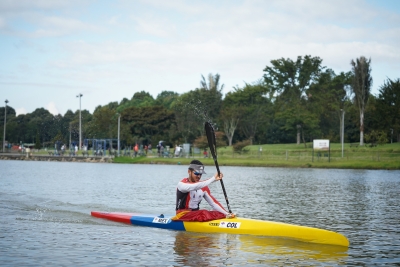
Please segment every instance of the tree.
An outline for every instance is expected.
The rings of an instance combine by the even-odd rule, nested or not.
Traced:
[[[223,105],[223,107],[221,111],[220,117],[223,123],[223,129],[226,136],[228,140],[228,145],[232,147],[232,142],[236,129],[238,125],[243,111],[241,106],[235,106]]]
[[[149,93],[144,91],[139,91],[141,92],[136,92],[133,96],[130,101],[123,100],[119,106],[117,107],[112,107],[112,109],[116,109],[117,113],[122,113],[122,111],[130,107],[142,107],[151,106],[155,105],[155,101],[153,97]]]
[[[317,80],[320,74],[321,70],[325,68],[321,66],[322,60],[318,57],[312,57],[307,55],[303,58],[299,55],[296,61],[282,58],[277,60],[271,60],[272,67],[267,66],[263,71],[265,72],[264,77],[265,82],[273,93],[278,93],[288,99],[296,98],[299,99],[304,96],[306,91],[312,83]]]
[[[377,100],[376,107],[378,115],[382,124],[381,129],[386,131],[390,129],[390,135],[392,139],[392,134],[397,137],[397,142],[400,142],[400,79],[395,80],[387,79],[384,83],[379,90],[379,97]]]
[[[237,121],[241,131],[252,145],[257,134],[258,128],[260,124],[264,124],[268,122],[268,117],[269,111],[272,106],[269,98],[268,97],[268,87],[262,82],[260,81],[253,84],[247,84],[242,88],[236,86],[232,92],[227,93],[223,103],[224,111],[222,119],[229,124],[229,120],[233,120],[233,125],[237,119]],[[232,108],[237,110],[229,116],[226,113]],[[225,133],[230,131],[224,128]],[[240,121],[238,119],[240,115]]]
[[[156,100],[156,105],[159,105],[164,107],[169,110],[171,110],[176,101],[179,97],[179,94],[175,92],[171,91],[162,91],[161,93],[157,95]]]
[[[313,83],[316,83],[322,71],[325,67],[321,66],[322,60],[318,57],[313,57],[307,55],[303,57],[299,56],[296,61],[283,58],[271,61],[272,67],[267,66],[264,70],[264,80],[270,91],[276,98],[275,104],[276,110],[276,118],[282,124],[281,128],[286,131],[293,132],[297,131],[298,143],[301,135],[305,146],[306,145],[304,135],[306,131],[311,135],[315,135],[318,130],[318,117],[310,111],[310,107],[308,103],[310,95],[307,95],[307,91]]]
[[[208,79],[208,83],[203,75],[200,83],[201,87],[183,94],[174,102],[173,108],[175,115],[178,130],[185,142],[191,142],[196,138],[205,134],[204,129],[204,121],[211,121],[215,124],[219,115],[222,103],[222,93],[223,85],[220,85],[220,78],[219,74],[213,75],[209,73]]]
[[[340,134],[340,127],[336,127],[340,124],[341,126],[342,115],[341,110],[348,112],[348,105],[351,104],[347,92],[350,91],[351,77],[352,77],[351,72],[346,73],[342,72],[337,76],[332,69],[327,69],[326,71],[322,72],[316,83],[313,83],[307,91],[309,108],[312,113],[316,114],[319,120],[320,138],[326,138],[332,140],[339,140]]]
[[[201,104],[207,113],[208,120],[215,122],[220,112],[222,101],[222,91],[224,87],[224,84],[220,85],[220,75],[218,74],[214,75],[214,76],[210,73],[207,78],[207,81],[202,74],[202,79],[200,82],[201,87],[198,92],[199,92],[199,99]]]
[[[357,61],[351,60],[352,71],[353,75],[352,88],[354,95],[354,102],[357,106],[359,110],[360,130],[360,146],[364,146],[364,114],[366,105],[368,101],[373,80],[372,81],[370,62],[371,64],[371,59],[367,60],[363,55],[359,58],[355,60]]]
[[[93,119],[89,127],[89,131],[93,138],[111,138],[116,137],[117,129],[117,114],[115,110],[109,108],[109,106],[105,106],[100,108],[96,108],[95,112],[93,114]]]
[[[143,107],[139,108],[135,107],[131,107],[123,111],[121,118],[123,122],[128,124],[130,128],[132,135],[136,137],[136,139],[145,139],[150,140],[154,143],[160,140],[170,139],[168,135],[171,130],[171,127],[174,127],[175,123],[175,118],[173,112],[168,110],[161,106],[152,106],[150,107]]]
[[[194,146],[199,148],[201,149],[205,149],[209,148],[209,145],[207,137],[203,135],[195,139],[193,145],[194,143]],[[226,142],[223,137],[224,137],[224,133],[220,132],[216,131],[218,132],[215,132],[216,139],[215,139],[217,148],[218,147],[224,147],[226,146]]]

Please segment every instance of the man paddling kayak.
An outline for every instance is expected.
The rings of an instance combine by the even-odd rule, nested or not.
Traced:
[[[202,175],[206,174],[203,163],[198,160],[192,160],[188,169],[188,173],[189,177],[180,181],[177,186],[176,215],[172,220],[193,221],[206,221],[225,218],[234,218],[235,215],[226,211],[218,201],[212,196],[209,188],[208,187],[212,182],[221,180],[223,178],[223,174],[218,175],[218,172],[212,177],[204,181],[200,181]],[[209,203],[213,210],[212,211],[200,210],[200,204],[203,198]]]

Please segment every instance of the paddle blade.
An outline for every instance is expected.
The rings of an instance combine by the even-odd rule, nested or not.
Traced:
[[[214,129],[211,123],[209,122],[205,122],[205,129],[209,146],[211,153],[215,162],[216,158],[217,159],[216,139],[216,137]]]

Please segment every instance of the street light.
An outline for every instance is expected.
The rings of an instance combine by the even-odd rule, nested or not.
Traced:
[[[344,156],[344,117],[345,111],[342,109],[340,109],[341,113],[342,113],[341,120],[341,134],[340,132],[341,137],[342,151],[342,159]]]
[[[391,130],[391,145],[393,142],[393,137],[392,139],[393,135],[393,128],[389,129]]]
[[[6,98],[5,103],[4,119],[4,126],[3,141],[3,148],[2,150],[4,154],[5,151],[5,147],[6,131],[6,113],[7,103],[9,102]]]
[[[81,93],[76,96],[77,97],[79,97],[79,144],[78,149],[81,149],[82,139],[81,123],[81,98],[83,95]]]
[[[120,119],[121,115],[119,113],[118,116],[118,145],[117,143],[118,147],[118,158],[120,155]]]

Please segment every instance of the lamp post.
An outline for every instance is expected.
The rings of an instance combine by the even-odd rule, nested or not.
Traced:
[[[69,144],[68,148],[71,149],[71,121],[69,124]]]
[[[77,97],[79,97],[79,143],[78,148],[80,151],[82,143],[82,138],[81,123],[81,98],[83,95],[81,93],[76,96]]]
[[[393,142],[393,137],[392,139],[393,135],[393,128],[389,129],[391,130],[391,145]]]
[[[341,113],[341,134],[340,132],[341,137],[342,151],[342,159],[344,156],[344,117],[345,111],[342,109],[340,109]]]
[[[118,149],[118,158],[120,155],[120,119],[121,115],[119,113],[118,116],[118,145],[117,143]]]
[[[6,98],[5,103],[4,119],[4,126],[3,141],[3,147],[2,151],[5,152],[5,147],[6,131],[6,113],[7,103],[9,102]]]

